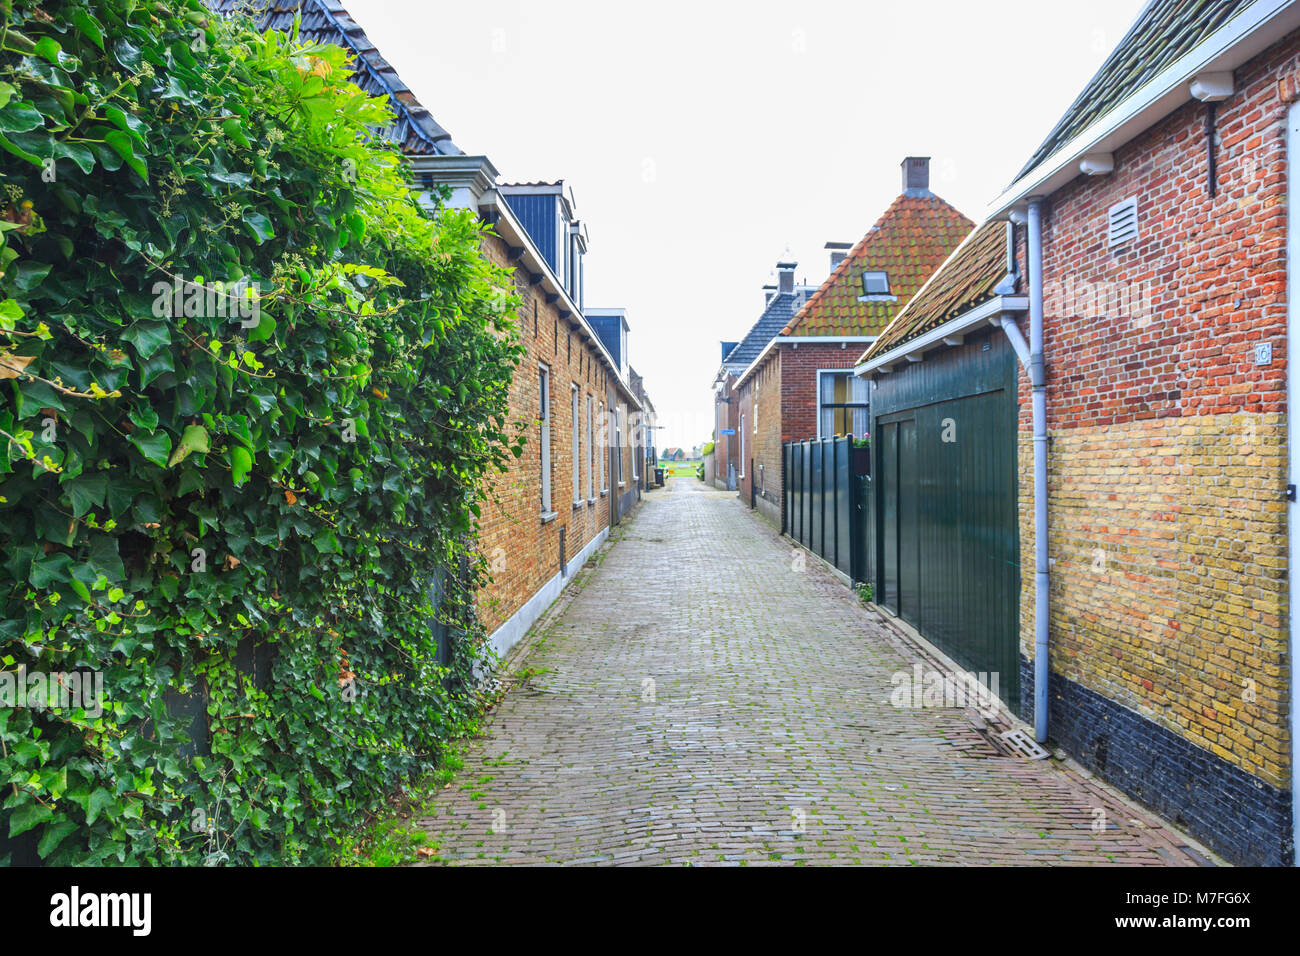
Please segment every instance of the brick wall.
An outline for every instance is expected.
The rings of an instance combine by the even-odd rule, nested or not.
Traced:
[[[516,286],[524,301],[519,321],[526,353],[510,386],[509,421],[525,421],[528,440],[522,458],[513,460],[507,472],[490,477],[478,523],[480,549],[492,570],[493,580],[478,596],[479,613],[488,634],[500,626],[560,570],[560,533],[564,532],[566,559],[571,559],[609,523],[610,494],[601,495],[601,464],[608,439],[603,432],[608,416],[601,413],[613,380],[580,333],[572,330],[536,286],[531,286],[523,268],[515,271]],[[541,467],[539,415],[539,364],[548,365],[551,376],[551,506],[557,517],[543,523],[541,511]],[[572,485],[573,455],[571,389],[577,384],[579,392],[579,497],[575,500]],[[586,419],[587,397],[594,402],[593,427],[597,451],[593,470],[594,502],[587,501],[587,481],[591,460]],[[490,235],[484,239],[484,254],[499,265],[511,265],[504,242]],[[630,470],[630,448],[624,466]]]
[[[782,382],[782,441],[799,441],[818,438],[818,392],[817,371],[827,369],[852,369],[866,347],[866,343],[824,343],[808,342],[800,343],[796,349],[793,342],[781,344]]]
[[[740,387],[739,394],[745,405],[749,434],[746,454],[754,460],[753,481],[761,481],[755,500],[767,503],[764,514],[775,522],[780,523],[782,447],[785,442],[812,439],[818,437],[818,370],[852,369],[865,347],[865,343],[800,342],[796,348],[793,342],[781,342],[768,356],[762,365]],[[746,478],[741,484],[740,493],[746,503],[750,502],[751,480],[747,462]],[[754,432],[753,413],[756,401],[758,410],[758,432]]]
[[[1300,42],[1295,34],[1236,71],[1236,93],[1218,108],[1218,195],[1208,194],[1204,104],[1188,104],[1115,154],[1114,174],[1078,179],[1051,196],[1044,223],[1045,332],[1048,382],[1052,668],[1055,699],[1098,696],[1227,765],[1190,781],[1186,794],[1172,794],[1204,831],[1197,835],[1242,860],[1240,833],[1268,832],[1272,843],[1249,858],[1279,863],[1287,852],[1288,822],[1249,820],[1232,790],[1214,783],[1242,770],[1262,790],[1291,787],[1287,725],[1286,432],[1286,104],[1279,95],[1279,78],[1293,75]],[[1084,711],[1063,708],[1054,737],[1074,740],[1120,780],[1160,735],[1109,737],[1122,721],[1083,726]],[[1028,377],[1021,377],[1022,654],[1034,657],[1032,447]],[[1107,245],[1107,209],[1132,195],[1138,199],[1139,237],[1113,252]],[[1272,343],[1272,365],[1254,365],[1257,343]],[[1173,746],[1164,762],[1187,759]]]
[[[731,403],[715,399],[715,410],[716,426],[714,460],[715,458],[715,486],[720,489],[725,489],[727,484],[728,464],[734,467],[738,475],[740,468],[739,440],[739,405],[738,398],[732,389],[737,377],[729,374],[726,380],[726,386],[717,397],[721,399],[732,398]],[[723,429],[733,429],[738,433],[734,435],[722,434]]]

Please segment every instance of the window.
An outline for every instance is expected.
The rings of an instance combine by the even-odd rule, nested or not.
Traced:
[[[594,478],[596,454],[596,448],[594,440],[594,399],[589,395],[586,402],[587,422],[588,461],[587,482],[587,496],[588,500],[594,500]]]
[[[745,451],[745,424],[746,416],[741,413],[740,420],[740,451],[739,478],[745,478],[745,462],[746,458]]]
[[[638,412],[634,412],[632,421],[633,435],[633,449],[632,462],[633,478],[634,482],[639,481],[640,477],[637,451],[641,448],[642,442],[642,431],[641,414]]]
[[[885,271],[863,271],[862,276],[862,293],[858,301],[897,301],[896,296],[891,294],[888,275]]]
[[[606,413],[602,401],[599,406],[597,419],[600,424],[601,430],[599,437],[600,481],[602,495],[608,491],[607,472],[608,450],[607,440],[608,426]]]
[[[614,411],[615,429],[615,446],[617,453],[617,480],[620,487],[624,486],[623,461],[623,434],[622,407],[621,405]]]
[[[580,404],[579,389],[576,384],[571,387],[571,450],[572,472],[572,496],[575,506],[582,501],[580,482]]]
[[[819,373],[819,437],[830,437],[840,435],[866,436],[869,426],[869,404],[867,379],[855,376],[851,371],[824,371]]]
[[[540,430],[539,439],[541,466],[541,497],[540,504],[542,513],[546,515],[551,513],[551,459],[550,436],[551,415],[550,390],[550,373],[548,368],[543,365],[539,367],[539,418]]]

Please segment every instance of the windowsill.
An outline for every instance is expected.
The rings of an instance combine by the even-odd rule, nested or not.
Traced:
[[[541,523],[546,524],[552,522],[558,517],[558,513],[554,512],[543,512],[541,515]]]
[[[600,497],[605,497],[608,493],[608,489],[602,489],[599,494],[600,494]]]
[[[617,487],[621,489],[626,487],[626,482],[619,482]]]
[[[582,499],[577,499],[579,500],[574,501],[572,506],[573,510],[578,510],[585,507],[586,502]]]
[[[590,505],[594,505],[598,499],[594,498],[588,498],[587,500],[587,504]]]

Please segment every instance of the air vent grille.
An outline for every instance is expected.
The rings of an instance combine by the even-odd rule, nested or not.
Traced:
[[[1111,249],[1126,245],[1136,239],[1138,235],[1138,218],[1136,197],[1132,197],[1109,208],[1108,216],[1108,245]]]

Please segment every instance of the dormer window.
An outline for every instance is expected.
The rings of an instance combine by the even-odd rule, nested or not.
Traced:
[[[887,272],[881,271],[863,271],[862,276],[862,294],[858,301],[896,301],[896,297],[891,294]]]

